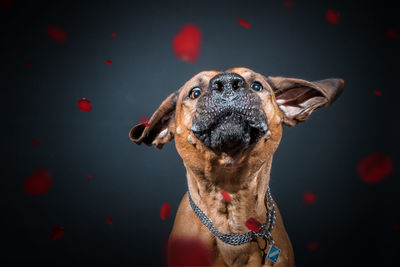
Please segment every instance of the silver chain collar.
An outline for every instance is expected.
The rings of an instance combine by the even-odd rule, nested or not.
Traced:
[[[270,192],[270,188],[268,186],[267,191],[267,221],[260,228],[258,232],[250,231],[246,233],[238,234],[236,233],[224,234],[218,231],[213,224],[211,220],[194,202],[191,197],[190,191],[188,189],[188,193],[190,204],[193,210],[202,223],[217,237],[222,241],[228,244],[233,245],[240,245],[251,241],[257,237],[263,237],[267,243],[268,241],[272,246],[274,243],[273,238],[271,234],[275,224],[276,218],[276,214],[275,205]]]

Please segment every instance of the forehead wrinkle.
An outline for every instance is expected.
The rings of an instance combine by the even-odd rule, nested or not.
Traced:
[[[219,73],[221,73],[218,71],[202,71],[204,72],[200,72],[198,75],[194,76],[196,77],[195,81],[199,84],[204,85],[213,77]]]

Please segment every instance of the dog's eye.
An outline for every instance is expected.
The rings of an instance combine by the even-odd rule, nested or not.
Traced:
[[[198,98],[201,94],[202,90],[198,87],[194,87],[196,88],[192,88],[189,93],[189,97],[192,99],[194,99]]]
[[[263,86],[260,84],[262,83],[260,83],[256,81],[256,82],[253,83],[251,87],[253,90],[257,91],[261,91],[263,90]]]

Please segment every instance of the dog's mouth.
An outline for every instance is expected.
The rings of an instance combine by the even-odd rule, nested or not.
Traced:
[[[191,129],[196,138],[200,140],[205,146],[211,149],[218,154],[222,152],[233,155],[250,147],[255,144],[265,135],[268,130],[268,126],[265,114],[260,108],[248,108],[242,109],[232,108],[219,109],[215,112],[208,110],[204,112],[199,112],[195,115]]]

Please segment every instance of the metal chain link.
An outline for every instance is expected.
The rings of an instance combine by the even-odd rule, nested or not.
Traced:
[[[233,245],[240,245],[252,241],[256,237],[262,237],[272,245],[274,244],[273,238],[271,234],[275,224],[276,219],[276,215],[275,204],[272,197],[270,192],[270,188],[268,186],[267,191],[267,221],[260,228],[259,232],[250,231],[246,233],[239,234],[235,233],[225,234],[219,232],[213,224],[211,220],[194,202],[191,197],[190,191],[188,190],[189,201],[192,208],[195,213],[202,223],[217,237],[222,241],[228,244]]]

